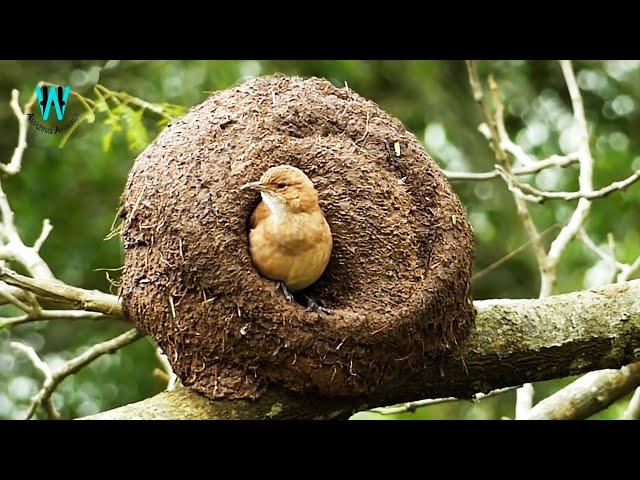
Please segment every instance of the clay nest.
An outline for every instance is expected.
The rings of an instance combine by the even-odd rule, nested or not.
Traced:
[[[430,362],[434,362],[465,333],[474,316],[469,291],[474,240],[459,201],[439,168],[401,122],[347,88],[339,89],[323,79],[276,76],[252,79],[233,88],[216,93],[167,128],[138,157],[130,173],[123,198],[122,211],[125,254],[122,293],[126,313],[137,326],[155,338],[183,383],[212,398],[256,398],[270,382],[292,390],[330,395],[361,395],[393,388]],[[272,280],[261,277],[252,264],[248,248],[248,218],[259,201],[259,194],[238,189],[246,182],[257,180],[268,167],[286,163],[302,169],[312,179],[335,240],[331,260],[322,278],[305,291],[334,311],[329,317],[287,301]]]

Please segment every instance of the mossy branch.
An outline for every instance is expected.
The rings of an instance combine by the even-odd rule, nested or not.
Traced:
[[[192,391],[182,388],[87,418],[93,419],[179,419],[344,418],[359,410],[425,398],[449,397],[468,398],[479,392],[488,392],[496,389],[584,373],[594,370],[609,368],[617,369],[640,359],[640,280],[540,299],[477,301],[478,314],[475,326],[467,338],[439,364],[434,363],[418,374],[397,385],[388,392],[367,397],[328,399],[311,395],[303,396],[272,387],[258,401],[210,401]],[[546,399],[535,410],[536,418],[552,418],[562,411],[562,418],[585,418],[595,411],[586,403],[583,408],[571,410],[567,407],[576,398],[589,397],[578,387],[573,395]],[[629,392],[633,381],[639,381],[636,368],[624,367],[617,385],[607,385],[607,402],[612,402]],[[594,386],[585,381],[581,389],[591,390]]]

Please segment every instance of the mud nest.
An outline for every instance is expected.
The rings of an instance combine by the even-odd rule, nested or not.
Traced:
[[[474,315],[469,290],[474,240],[459,201],[437,165],[400,122],[349,89],[336,87],[324,80],[277,76],[254,79],[213,95],[163,131],[137,159],[129,175],[122,202],[122,235],[125,252],[122,294],[126,313],[134,323],[157,341],[184,384],[212,398],[256,398],[270,382],[297,391],[332,395],[356,395],[383,392],[434,361],[464,334]],[[322,278],[305,291],[334,311],[329,316],[307,311],[303,306],[287,301],[274,282],[260,276],[249,257],[247,223],[260,195],[238,189],[244,183],[257,180],[269,167],[286,163],[302,169],[312,179],[335,240],[331,260]]]

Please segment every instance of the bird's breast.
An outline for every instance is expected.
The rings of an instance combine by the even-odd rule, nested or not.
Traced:
[[[330,229],[322,213],[318,211],[313,213],[290,214],[283,218],[270,215],[255,224],[250,232],[249,239],[251,255],[255,265],[262,274],[271,279],[285,282],[291,290],[298,290],[304,288],[314,282],[320,277],[327,265],[332,247],[332,241]]]

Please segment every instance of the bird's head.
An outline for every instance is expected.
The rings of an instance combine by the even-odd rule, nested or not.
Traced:
[[[298,168],[288,165],[281,165],[268,169],[262,176],[259,181],[247,183],[240,189],[251,189],[260,191],[263,200],[274,214],[289,213],[310,212],[318,208],[318,196],[311,180]]]

